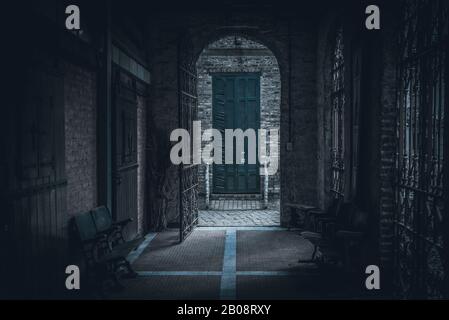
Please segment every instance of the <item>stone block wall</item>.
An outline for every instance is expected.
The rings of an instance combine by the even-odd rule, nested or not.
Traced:
[[[65,63],[64,68],[64,94],[65,116],[65,147],[67,186],[67,209],[69,217],[90,210],[97,205],[97,143],[96,138],[97,122],[97,91],[96,72],[69,63]]]

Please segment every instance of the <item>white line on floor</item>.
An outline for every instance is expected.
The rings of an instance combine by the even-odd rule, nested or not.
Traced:
[[[134,250],[129,253],[127,257],[127,259],[131,264],[135,262],[135,261],[142,253],[151,242],[157,234],[158,233],[150,233],[145,236],[145,240]]]
[[[223,271],[221,280],[220,293],[220,298],[228,300],[235,299],[236,297],[236,232],[235,228],[228,228],[226,231],[225,247],[224,254],[223,267]]]

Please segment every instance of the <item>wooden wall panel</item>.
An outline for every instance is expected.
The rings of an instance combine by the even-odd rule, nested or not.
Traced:
[[[63,284],[65,246],[66,242],[65,188],[64,145],[63,78],[57,67],[57,61],[41,53],[32,57],[30,64],[16,71],[22,76],[20,89],[13,98],[4,119],[5,129],[2,140],[2,149],[7,152],[4,160],[6,173],[5,184],[2,188],[2,199],[6,210],[2,214],[2,243],[7,247],[4,266],[5,286],[2,295],[19,298],[36,297],[41,298],[55,296]]]

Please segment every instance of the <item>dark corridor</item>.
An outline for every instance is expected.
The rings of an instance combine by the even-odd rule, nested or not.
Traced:
[[[0,190],[0,298],[5,299],[381,299],[447,299],[449,295],[449,171],[447,167],[449,152],[449,4],[444,0],[358,1],[254,1],[246,0],[165,2],[104,0],[75,2],[48,0],[8,4],[5,59],[1,123]],[[217,137],[227,129],[271,129],[266,141],[257,136],[257,152],[268,152],[270,164],[248,164],[248,143],[244,144],[245,163],[227,165],[205,163],[205,154],[216,161],[219,147],[225,160],[225,143],[219,145],[195,126],[199,119],[209,119]],[[382,286],[368,289],[364,281],[372,265],[380,271]],[[66,282],[71,272],[80,272],[81,290],[74,281]],[[247,82],[229,93],[224,82]],[[219,223],[223,202],[228,208],[226,224]],[[217,214],[200,215],[216,205]],[[251,225],[239,226],[243,216]]]

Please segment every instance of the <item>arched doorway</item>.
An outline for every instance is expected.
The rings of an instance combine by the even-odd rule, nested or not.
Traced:
[[[290,32],[279,34],[268,34],[260,29],[246,26],[238,27],[221,27],[214,24],[200,28],[191,27],[179,35],[178,48],[178,111],[179,127],[186,129],[189,133],[193,134],[193,126],[186,126],[187,123],[192,123],[198,119],[197,87],[198,81],[196,65],[202,53],[211,44],[224,38],[239,36],[263,46],[266,51],[271,51],[271,55],[275,60],[278,67],[280,82],[279,94],[280,98],[279,114],[280,122],[278,133],[279,144],[278,149],[279,154],[278,163],[279,189],[284,191],[278,193],[279,197],[276,213],[279,217],[274,224],[284,226],[289,226],[291,215],[286,203],[314,203],[315,194],[313,185],[302,183],[310,180],[314,175],[314,170],[309,170],[306,159],[298,149],[293,148],[293,134],[297,130],[293,127],[290,102],[296,97],[289,93],[292,79],[289,61],[293,58],[288,53],[293,51],[290,42]],[[192,166],[181,166],[178,177],[179,192],[178,196],[179,214],[176,219],[180,227],[180,238],[181,242],[198,224],[198,208],[204,207],[204,187],[199,197],[200,186],[199,175],[200,165],[196,164]],[[303,117],[300,122],[305,127],[300,130],[304,131],[306,127],[314,128],[307,117]],[[291,181],[290,177],[299,172],[304,175],[304,179]],[[302,113],[309,114],[311,108],[306,108]],[[302,100],[297,104],[301,106],[307,102]],[[301,146],[305,140],[300,140],[297,146]],[[305,87],[310,86],[306,82]],[[288,187],[284,184],[288,181]]]
[[[204,162],[199,166],[198,177],[200,225],[279,225],[280,176],[279,167],[279,132],[281,117],[280,107],[281,101],[281,80],[280,69],[276,58],[272,51],[260,42],[241,35],[226,35],[209,43],[202,51],[196,63],[197,73],[198,119],[201,124],[201,130],[216,129],[224,135],[225,129],[255,130],[256,134],[261,131],[278,133],[267,136],[267,154],[272,162],[269,166],[275,166],[274,170],[268,170],[259,162],[253,165],[248,164],[248,154],[250,146],[247,141],[243,153],[244,163],[206,165]],[[208,142],[203,141],[203,149]],[[223,138],[223,148],[225,143]]]

